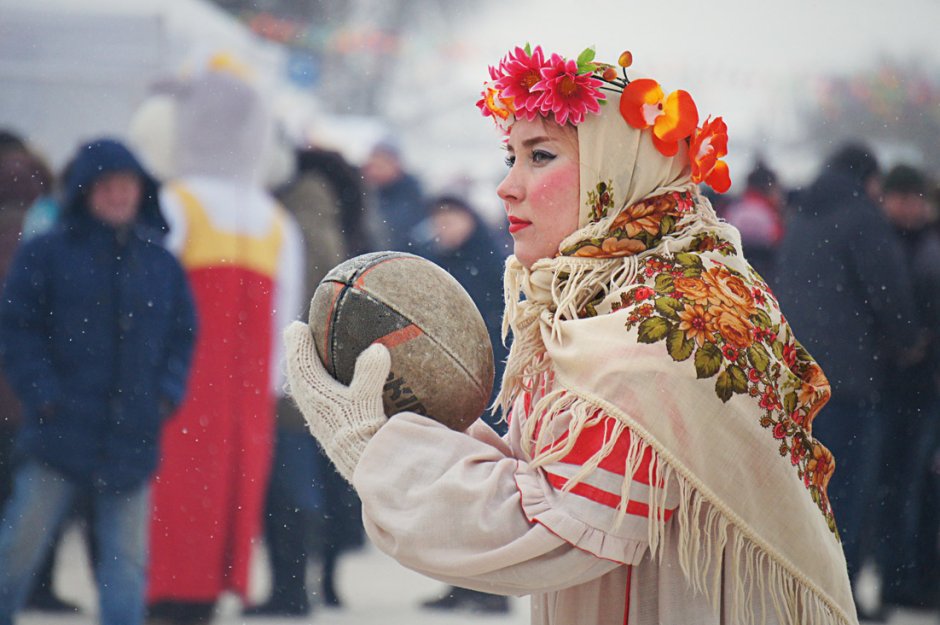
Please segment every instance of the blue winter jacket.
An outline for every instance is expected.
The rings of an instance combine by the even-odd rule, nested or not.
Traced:
[[[156,468],[161,423],[183,399],[193,349],[195,321],[193,301],[182,267],[161,244],[164,227],[159,211],[156,185],[125,147],[113,141],[99,141],[83,148],[71,166],[62,221],[50,232],[20,246],[7,279],[0,308],[0,356],[11,383],[25,406],[24,424],[18,434],[17,451],[23,456],[38,459],[79,483],[112,492],[136,487],[148,479]],[[145,190],[136,225],[122,233],[88,215],[86,195],[94,181],[107,172],[135,170],[145,180]]]

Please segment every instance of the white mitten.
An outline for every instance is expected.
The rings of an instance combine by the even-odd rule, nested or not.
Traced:
[[[342,476],[351,483],[353,473],[363,451],[370,439],[386,421],[382,401],[383,387],[390,370],[390,355],[385,345],[373,344],[357,357],[353,379],[348,387],[337,381],[326,371],[317,353],[311,331],[305,323],[295,321],[284,332],[287,361],[287,376],[292,397],[305,418],[310,431],[319,442]]]

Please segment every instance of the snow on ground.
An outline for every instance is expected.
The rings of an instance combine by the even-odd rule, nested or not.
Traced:
[[[441,595],[446,586],[403,567],[371,546],[360,551],[349,553],[340,560],[338,572],[338,591],[345,603],[344,609],[327,609],[318,605],[308,618],[241,618],[239,600],[227,595],[221,602],[212,625],[293,625],[310,622],[319,625],[521,625],[529,623],[528,598],[513,598],[510,615],[475,615],[464,612],[452,613],[420,609],[421,601]],[[16,625],[88,625],[96,622],[96,590],[92,581],[85,547],[80,532],[74,527],[68,530],[58,553],[55,583],[58,595],[82,607],[83,614],[63,616],[34,612],[22,613]],[[260,550],[252,575],[252,599],[261,602],[267,594],[270,582],[264,554]]]
[[[229,595],[221,602],[213,625],[298,625],[305,622],[323,625],[521,625],[529,623],[528,598],[514,598],[510,615],[476,615],[463,612],[452,613],[424,610],[419,607],[421,601],[438,595],[445,589],[444,585],[405,568],[370,545],[364,550],[349,554],[342,559],[339,566],[338,591],[347,605],[342,610],[317,607],[308,618],[241,618],[238,601]],[[82,606],[83,614],[62,616],[39,613],[24,613],[17,621],[18,625],[86,625],[96,622],[96,591],[91,579],[84,545],[78,531],[73,528],[67,532],[59,553],[55,582],[59,596]],[[937,614],[904,611],[894,614],[888,625],[937,625]],[[266,561],[257,557],[252,579],[252,598],[259,601],[265,598],[269,584]]]

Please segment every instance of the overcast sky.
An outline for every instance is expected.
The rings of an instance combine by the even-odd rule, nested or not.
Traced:
[[[633,51],[635,61],[631,77],[656,77],[667,92],[681,87],[691,92],[702,114],[723,115],[729,126],[732,150],[731,161],[739,170],[750,166],[749,154],[765,145],[781,159],[801,141],[800,106],[813,100],[816,77],[857,71],[884,58],[921,63],[940,72],[940,38],[935,33],[940,20],[940,3],[936,0],[900,0],[892,3],[867,0],[788,0],[776,2],[737,0],[646,2],[587,0],[518,0],[514,2],[489,2],[485,10],[468,9],[456,27],[453,40],[467,52],[455,63],[460,87],[472,92],[486,77],[486,65],[495,63],[509,48],[527,41],[570,57],[593,44],[599,60],[614,62],[624,48]],[[459,112],[457,91],[453,91],[453,112],[411,130],[412,144],[433,145],[444,135],[455,145],[476,145],[486,138],[472,105]],[[816,163],[796,155],[779,165],[795,180],[805,178]],[[402,96],[403,107],[414,110],[412,100]],[[405,119],[407,112],[395,111]]]

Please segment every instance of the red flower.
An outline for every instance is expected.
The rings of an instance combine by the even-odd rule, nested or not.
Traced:
[[[748,371],[748,380],[755,383],[760,381],[762,376],[761,372],[754,368],[750,368]]]
[[[783,358],[789,369],[793,369],[795,365],[797,358],[797,350],[795,344],[788,344],[783,347]]]
[[[761,408],[771,410],[782,408],[779,397],[775,391],[771,388],[769,386],[761,397],[759,404]]]
[[[637,301],[640,301],[648,299],[654,295],[654,290],[648,287],[643,286],[636,289],[634,293]]]
[[[763,290],[759,289],[755,287],[751,289],[752,296],[755,302],[760,305],[766,305],[766,298]]]
[[[731,184],[728,166],[721,158],[727,155],[727,127],[722,118],[718,116],[713,120],[709,117],[702,126],[693,133],[690,148],[690,156],[692,168],[692,180],[697,183],[704,182],[720,193],[727,191]]]
[[[537,116],[542,100],[545,96],[545,92],[533,92],[531,88],[541,80],[541,72],[545,65],[543,52],[540,46],[536,46],[529,55],[524,49],[517,47],[506,56],[500,63],[501,75],[494,77],[496,87],[503,98],[512,98],[517,116],[531,121]]]
[[[794,442],[791,448],[791,462],[794,466],[800,463],[802,459],[806,454],[806,450],[804,446],[799,442]]]
[[[781,439],[785,438],[786,434],[786,427],[783,422],[778,422],[775,426],[773,430],[773,435],[775,439]]]
[[[554,113],[556,123],[563,125],[569,121],[576,125],[582,122],[587,112],[600,113],[600,101],[606,98],[599,89],[604,83],[593,76],[591,71],[579,74],[576,60],[567,60],[554,53],[551,58],[541,70],[541,80],[533,85],[530,90],[544,92],[540,102],[540,112],[545,113]]]
[[[738,352],[733,346],[727,345],[722,348],[722,351],[726,359],[733,362],[737,361],[738,357]]]

